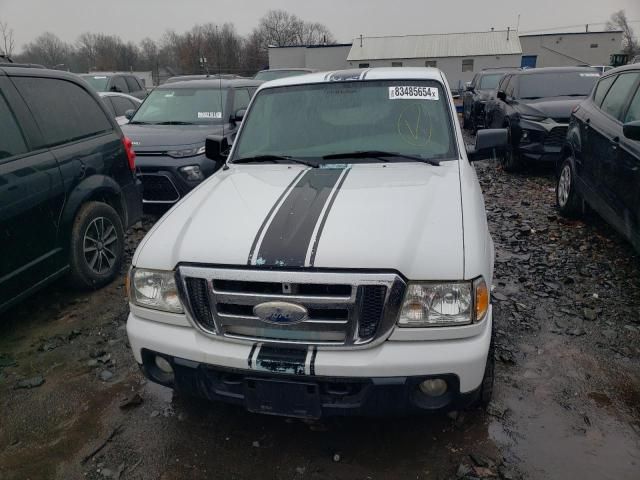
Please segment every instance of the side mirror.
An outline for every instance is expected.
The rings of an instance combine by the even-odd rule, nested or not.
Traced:
[[[242,122],[243,119],[246,114],[247,109],[240,109],[236,111],[234,115],[233,120],[238,123]]]
[[[507,97],[505,92],[501,90],[498,90],[497,93],[497,98],[501,100],[506,102]]]
[[[503,153],[507,146],[508,138],[508,129],[484,129],[477,131],[475,147],[467,148],[467,156],[470,162],[494,158],[498,154]]]
[[[623,133],[626,138],[637,141],[640,141],[640,119],[635,121],[629,122],[623,125]]]
[[[125,111],[125,115],[124,115],[127,120],[131,120],[135,114],[136,110],[132,109],[130,109]]]
[[[228,144],[226,138],[220,135],[211,135],[206,137],[205,144],[205,156],[211,160],[218,162],[221,162],[225,161],[228,154]]]
[[[471,92],[475,91],[474,90],[473,86],[472,86],[471,82],[466,82],[465,86],[465,90]]]

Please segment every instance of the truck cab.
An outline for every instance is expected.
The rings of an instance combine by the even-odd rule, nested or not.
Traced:
[[[183,199],[149,232],[134,255],[130,278],[130,312],[127,329],[134,356],[147,376],[153,381],[206,398],[240,404],[252,412],[310,418],[328,415],[409,413],[458,408],[491,399],[493,377],[491,288],[495,250],[488,230],[482,193],[471,162],[494,155],[507,144],[505,130],[482,130],[474,147],[465,147],[447,80],[438,69],[391,68],[341,71],[286,78],[263,84],[253,98],[229,153],[223,137],[209,136],[205,154],[216,162],[222,158],[226,165]]]

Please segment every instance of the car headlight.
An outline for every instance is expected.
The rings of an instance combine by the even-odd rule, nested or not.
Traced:
[[[179,171],[187,181],[199,181],[204,179],[204,176],[199,166],[197,165],[189,165],[191,166],[186,166],[179,168]]]
[[[167,155],[173,158],[182,158],[194,156],[206,153],[205,152],[205,146],[194,148],[179,150],[167,151]]]
[[[481,277],[473,281],[436,283],[428,282],[412,282],[408,285],[398,323],[399,327],[429,327],[466,325],[483,320],[488,310],[489,302],[489,295],[487,285]]]
[[[182,304],[179,297],[174,271],[167,271],[140,269],[132,269],[130,274],[129,295],[131,303],[135,304],[139,306],[174,313],[183,313],[184,311]]]
[[[548,119],[546,118],[548,117],[536,115],[520,114],[520,118],[524,120],[532,121],[537,122],[542,122]]]

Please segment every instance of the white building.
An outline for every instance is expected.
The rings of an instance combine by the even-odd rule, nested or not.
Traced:
[[[321,71],[328,70],[348,69],[347,55],[351,49],[352,44],[336,44],[334,45],[302,46],[284,47],[269,47],[269,69],[284,68],[308,68]]]
[[[520,41],[515,30],[462,33],[372,37],[355,38],[347,59],[349,66],[355,68],[400,66],[422,66],[437,67],[444,72],[452,89],[459,89],[467,82],[472,80],[474,74],[485,68],[498,67],[520,67],[522,52]]]
[[[610,65],[610,56],[621,52],[622,44],[622,31],[606,31],[604,32],[583,32],[528,34],[520,36],[523,54],[522,65],[529,67],[546,67],[584,65]]]

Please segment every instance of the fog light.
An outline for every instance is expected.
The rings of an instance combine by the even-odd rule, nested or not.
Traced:
[[[189,181],[199,181],[204,179],[204,176],[199,166],[195,165],[187,166],[179,168],[180,173]]]
[[[420,383],[419,386],[420,391],[426,395],[433,397],[438,397],[444,395],[447,391],[448,387],[446,381],[442,379],[429,379]]]
[[[170,362],[163,357],[159,356],[155,356],[155,363],[159,370],[160,370],[164,373],[171,375],[174,373],[173,367],[171,366]]]

